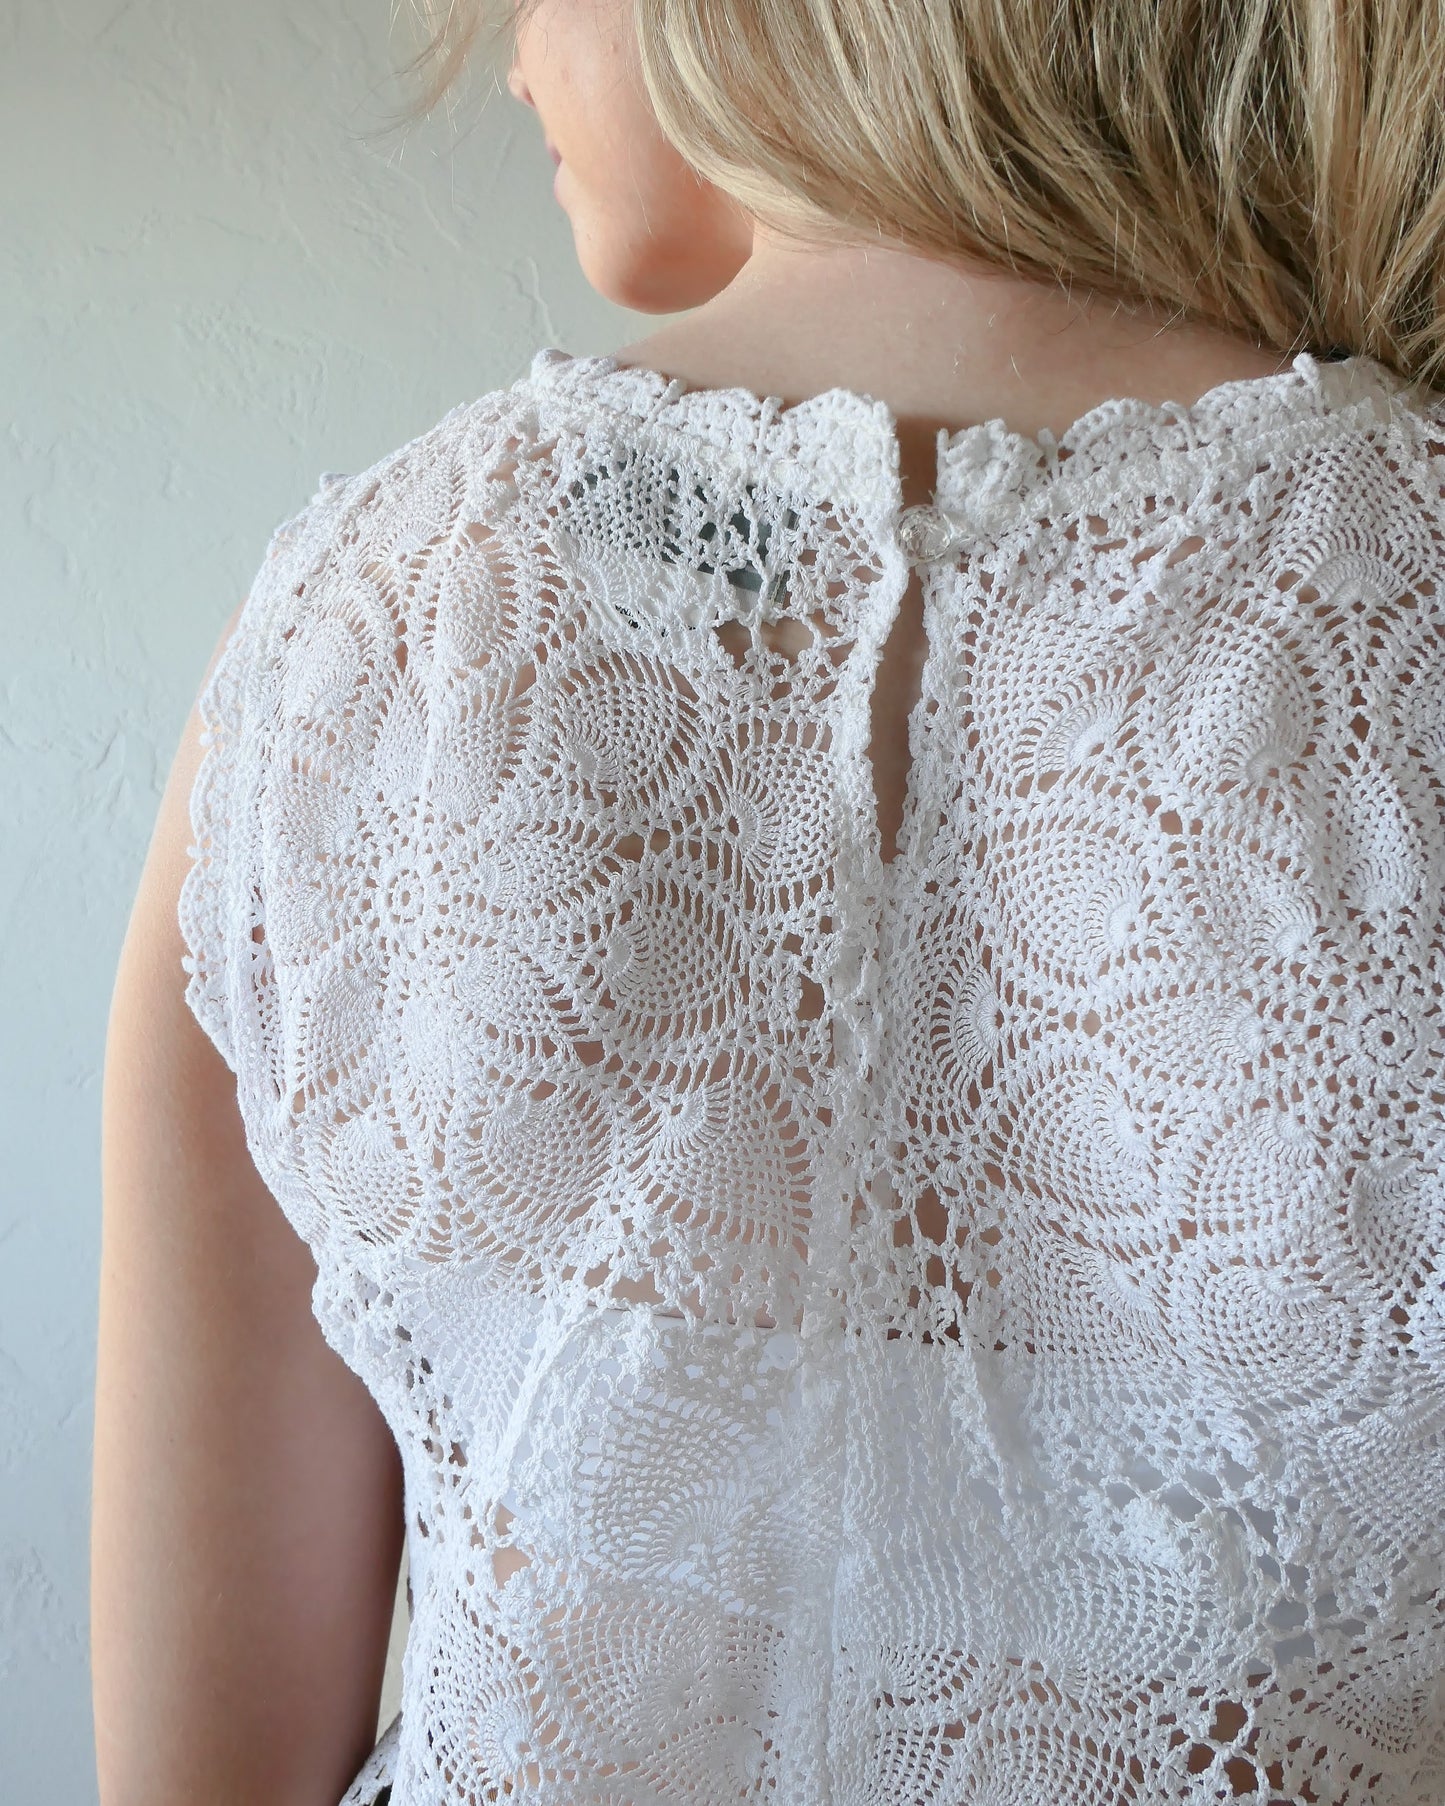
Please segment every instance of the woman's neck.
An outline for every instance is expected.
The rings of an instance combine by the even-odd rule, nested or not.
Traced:
[[[719,295],[617,353],[620,362],[656,368],[694,388],[738,386],[793,402],[836,385],[883,400],[897,420],[906,464],[913,446],[922,478],[931,476],[933,435],[997,417],[1022,434],[1061,433],[1086,410],[1117,395],[1188,404],[1218,383],[1287,368],[1291,354],[1255,347],[1246,339],[1105,297],[1075,294],[1001,270],[960,267],[883,246],[802,247],[758,229],[751,259]]]

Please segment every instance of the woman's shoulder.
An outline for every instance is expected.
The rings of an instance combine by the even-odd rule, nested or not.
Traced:
[[[656,510],[679,502],[678,463],[689,468],[687,494],[709,498],[714,533],[755,510],[760,489],[820,503],[814,530],[852,534],[854,510],[821,508],[857,492],[869,533],[882,545],[900,526],[896,478],[888,480],[893,430],[887,408],[860,395],[850,416],[838,390],[777,413],[746,389],[693,392],[653,371],[542,347],[517,379],[452,406],[431,425],[355,473],[323,472],[308,504],[274,531],[264,568],[272,655],[326,620],[388,617],[387,639],[403,621],[414,648],[419,622],[407,619],[407,602],[439,583],[518,597],[518,582],[499,567],[566,564],[582,539],[604,559],[606,583],[584,558],[595,590],[637,586],[631,558],[658,530],[667,560],[680,522],[661,523]],[[1220,384],[1186,407],[1121,399],[1094,407],[1063,435],[1013,433],[999,420],[939,437],[937,504],[952,532],[984,556],[1068,518],[1186,515],[1203,521],[1265,510],[1300,531],[1312,520],[1335,539],[1355,526],[1369,538],[1429,539],[1428,563],[1445,543],[1445,487],[1445,395],[1364,356],[1332,361],[1301,353],[1286,371]],[[1232,571],[1264,542],[1257,530],[1227,544]],[[651,448],[666,468],[638,473]]]
[[[355,515],[393,512],[410,507],[421,515],[445,505],[452,513],[478,499],[461,480],[469,471],[481,478],[516,455],[533,435],[527,428],[536,410],[529,405],[530,372],[509,385],[499,386],[451,406],[424,429],[383,452],[369,464],[353,471],[322,471],[307,506],[277,531],[284,544],[300,538],[300,529],[316,524],[334,526]]]
[[[645,367],[543,346],[514,380],[455,404],[429,426],[354,473],[323,472],[307,508],[278,528],[270,550],[292,547],[303,563],[340,529],[415,542],[465,518],[474,535],[500,523],[522,492],[554,494],[565,481],[594,480],[598,454],[658,444],[712,470],[722,486],[742,490],[759,481],[804,491],[826,485],[837,502],[856,492],[886,514],[896,424],[886,405],[839,387],[788,408],[742,387],[696,390]],[[1091,406],[1063,434],[1015,432],[999,418],[941,435],[938,501],[959,510],[981,531],[1031,513],[1035,502],[1092,507],[1109,499],[1124,503],[1158,477],[1247,484],[1255,465],[1293,468],[1297,488],[1312,485],[1323,453],[1389,464],[1403,508],[1438,505],[1445,493],[1445,394],[1364,355],[1334,360],[1302,352],[1276,373],[1221,382],[1186,406],[1120,397]],[[1343,494],[1331,494],[1328,506],[1345,506]]]

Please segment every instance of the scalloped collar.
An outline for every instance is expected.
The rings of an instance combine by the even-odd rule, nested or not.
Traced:
[[[1385,423],[1418,387],[1364,355],[1328,362],[1300,352],[1287,370],[1217,384],[1189,405],[1117,397],[1094,405],[1057,436],[1045,429],[1032,438],[995,419],[937,435],[937,480],[932,503],[908,512],[936,517],[961,532],[998,531],[1025,506],[1069,512],[1131,493],[1192,495],[1201,483],[1252,475],[1264,450],[1275,456],[1318,441],[1327,422],[1347,430]],[[879,524],[897,517],[901,502],[896,419],[887,403],[839,386],[785,407],[782,400],[740,387],[692,388],[649,367],[621,365],[609,355],[576,356],[554,346],[536,351],[526,378],[545,424],[585,429],[588,414],[627,418],[661,439],[681,438],[708,449],[734,476],[837,501]]]

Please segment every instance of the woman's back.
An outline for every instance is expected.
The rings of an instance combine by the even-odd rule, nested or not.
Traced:
[[[1022,437],[1056,439],[1103,405],[1125,395],[1147,403],[1188,403],[1223,384],[1287,370],[1289,358],[1196,322],[1180,322],[1147,305],[1077,297],[997,271],[966,270],[880,246],[798,247],[755,228],[748,262],[740,276],[712,301],[613,355],[620,365],[667,370],[689,391],[742,389],[754,398],[815,397],[840,388],[878,400],[890,416],[901,505],[922,508],[933,500],[939,475],[938,442],[982,421],[1002,421]],[[906,793],[910,756],[907,723],[919,693],[927,646],[923,620],[921,571],[916,569],[899,602],[872,684],[868,757],[884,859],[892,859]]]
[[[240,1791],[329,1801],[370,1735],[403,1467],[413,1603],[401,1716],[347,1797],[391,1783],[391,1806],[776,1801],[781,1806],[1163,1806],[1247,1796],[1294,1806],[1435,1806],[1445,1794],[1445,1315],[1439,1277],[1445,1230],[1445,674],[1441,544],[1445,353],[1445,14],[1368,0],[1276,0],[1213,9],[970,0],[515,0],[508,88],[541,118],[585,276],[614,302],[686,318],[613,361],[539,352],[528,372],[352,478],[334,478],[281,532],[202,699],[211,738],[193,793],[194,731],[170,784],[116,1009],[100,1424],[102,1739],[121,1799],[192,1796],[226,1750]],[[177,996],[181,793],[193,794],[196,857],[180,896],[194,1014],[235,1069],[235,1102]],[[435,46],[444,90],[481,22],[480,0],[447,0]],[[316,1261],[312,1331],[268,1186]],[[145,1562],[158,1495],[187,1565]]]
[[[1445,1315],[1428,1249],[1439,1247],[1445,790],[1440,404],[1363,358],[1214,386],[1188,409],[1108,402],[1054,442],[982,423],[944,438],[922,509],[904,491],[891,410],[842,387],[785,410],[736,388],[686,393],[653,371],[542,351],[529,372],[358,476],[335,480],[281,533],[205,700],[216,735],[194,799],[200,858],[182,899],[196,1012],[233,1064],[256,1164],[316,1256],[322,1329],[376,1395],[404,1455],[414,1610],[399,1734],[378,1763],[398,1806],[481,1800],[927,1802],[1436,1801],[1445,1787],[1445,1640],[1439,1600]],[[872,783],[879,659],[910,593],[920,596],[906,759],[892,734],[901,817],[891,859]]]

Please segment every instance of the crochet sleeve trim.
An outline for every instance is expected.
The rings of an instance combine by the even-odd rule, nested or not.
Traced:
[[[276,527],[238,618],[196,702],[204,750],[189,798],[190,865],[180,893],[177,913],[185,949],[186,1003],[233,1073],[237,1071],[235,1026],[263,947],[253,931],[259,926],[260,901],[256,886],[259,839],[246,826],[264,764],[267,727],[273,704],[278,633],[286,633],[305,579],[322,555],[348,495],[348,478],[330,471],[321,475],[316,493],[302,510]]]

